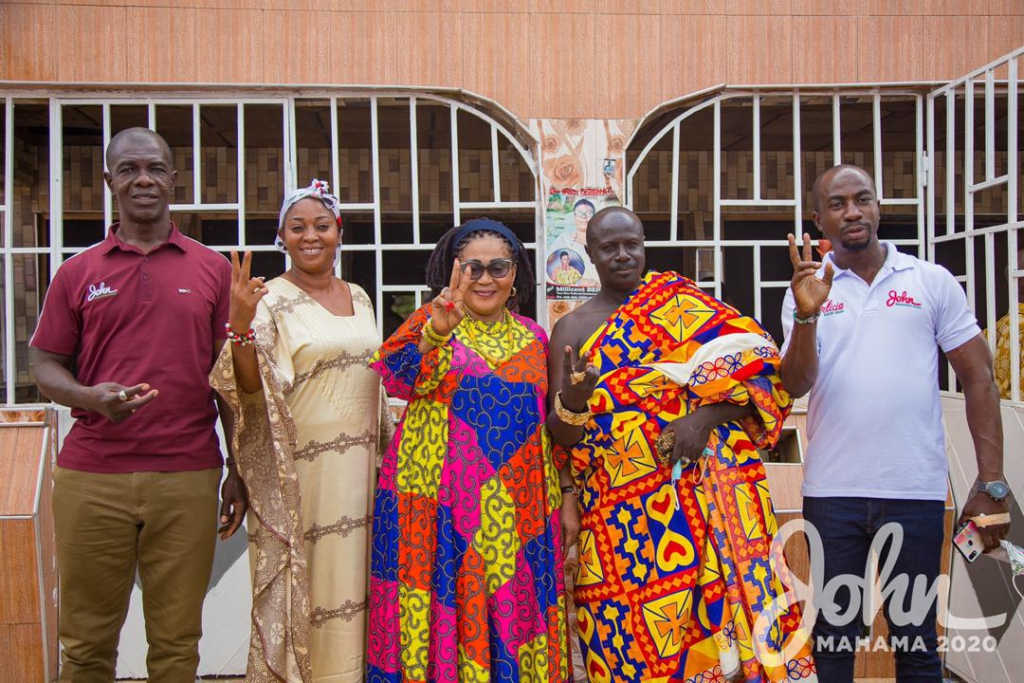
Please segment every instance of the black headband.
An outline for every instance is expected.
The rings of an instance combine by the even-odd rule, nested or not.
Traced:
[[[461,226],[454,236],[452,244],[455,247],[470,234],[481,231],[495,233],[506,239],[512,245],[516,261],[522,256],[525,249],[518,237],[508,227],[501,223],[487,218],[480,218],[468,221]]]

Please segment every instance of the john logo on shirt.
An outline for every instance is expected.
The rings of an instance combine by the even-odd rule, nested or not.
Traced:
[[[91,302],[96,299],[117,295],[118,290],[112,289],[105,284],[105,282],[101,282],[98,286],[93,284],[89,284],[86,300],[87,302]]]
[[[831,299],[827,299],[820,309],[821,315],[826,317],[838,315],[844,312],[845,308],[843,303],[834,301]]]
[[[887,307],[900,306],[920,309],[922,305],[904,291],[900,295],[894,290],[889,290],[888,297],[886,304]]]

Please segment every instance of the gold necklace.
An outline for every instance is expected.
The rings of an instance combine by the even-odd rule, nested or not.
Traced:
[[[512,326],[511,317],[507,309],[502,309],[502,320],[491,323],[480,321],[467,312],[465,317],[458,329],[463,330],[470,347],[488,362],[493,367],[499,365],[512,356],[514,352],[511,332]]]

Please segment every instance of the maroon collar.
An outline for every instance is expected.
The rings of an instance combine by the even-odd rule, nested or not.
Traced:
[[[116,248],[126,252],[143,253],[138,248],[121,240],[116,233],[120,226],[119,221],[110,226],[106,237],[99,247],[101,254],[106,255]],[[183,252],[187,252],[189,240],[181,233],[172,221],[171,230],[168,239],[156,247],[153,251],[161,249],[169,245],[173,245]]]

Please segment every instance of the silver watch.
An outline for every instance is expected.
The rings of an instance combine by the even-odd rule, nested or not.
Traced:
[[[1010,493],[1010,489],[1007,483],[1001,480],[996,480],[988,482],[977,481],[976,490],[986,494],[996,502],[1000,502],[1006,499]]]

